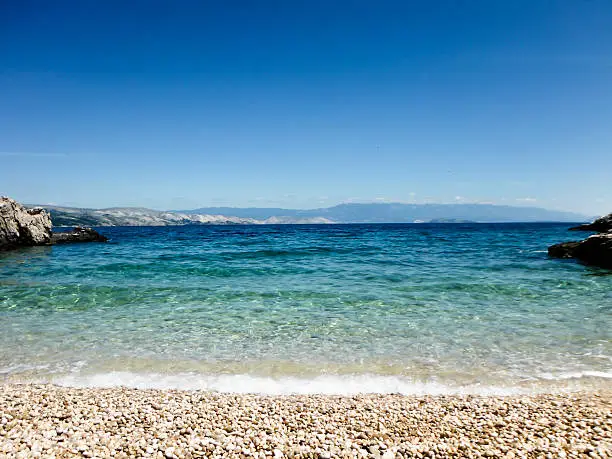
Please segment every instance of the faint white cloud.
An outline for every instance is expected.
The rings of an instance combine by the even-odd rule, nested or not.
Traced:
[[[516,201],[519,202],[536,202],[537,200],[536,198],[530,197],[527,197],[523,198],[517,198]]]
[[[461,201],[464,200],[464,197],[460,196],[455,196],[455,198],[453,198],[457,201]]]

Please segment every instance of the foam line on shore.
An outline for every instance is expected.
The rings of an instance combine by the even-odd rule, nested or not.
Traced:
[[[592,378],[612,379],[612,371],[590,371],[586,370],[588,371],[563,373],[555,375],[548,373],[540,375],[540,378],[548,380],[567,380],[571,379]]]
[[[460,395],[464,394],[483,395],[516,395],[530,393],[534,390],[518,387],[505,387],[475,384],[459,386],[452,386],[434,382],[417,382],[404,377],[376,375],[324,375],[312,378],[284,377],[276,378],[244,374],[228,375],[206,375],[191,373],[172,374],[117,372],[109,372],[89,375],[70,375],[52,379],[51,383],[69,387],[108,388],[121,386],[142,389],[165,389],[202,390],[229,393],[254,393],[266,395],[313,394],[342,395],[351,395],[368,393],[414,395]]]

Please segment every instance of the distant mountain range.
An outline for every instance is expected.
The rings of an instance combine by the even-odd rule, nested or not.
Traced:
[[[415,223],[426,222],[447,223],[470,222],[585,222],[591,220],[589,216],[575,213],[550,210],[532,207],[517,207],[486,204],[417,204],[383,203],[368,204],[350,203],[326,208],[302,210],[298,209],[212,207],[181,211],[160,211],[142,208],[122,208],[90,209],[50,206],[41,206],[50,211],[53,223],[57,226],[155,226],[203,224],[314,224],[339,223]]]
[[[392,203],[348,203],[325,208],[303,210],[274,208],[247,208],[213,207],[195,209],[187,212],[194,214],[213,214],[231,215],[242,218],[265,219],[273,217],[294,218],[311,218],[315,217],[324,218],[336,223],[404,223],[437,221],[458,222],[464,221],[481,222],[536,222],[549,221],[572,222],[591,220],[589,216],[571,212],[555,211],[533,207],[518,207],[487,204],[414,204]]]
[[[95,209],[48,206],[42,206],[50,212],[52,220],[54,226],[162,226],[196,224],[255,224],[259,222],[248,218],[228,217],[217,215],[196,214],[192,215],[178,212],[164,211],[159,211],[143,208],[117,208]]]

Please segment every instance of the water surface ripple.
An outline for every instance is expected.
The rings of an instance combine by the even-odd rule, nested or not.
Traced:
[[[565,224],[403,224],[387,225],[198,226],[150,228],[102,228],[112,243],[40,247],[0,254],[0,377],[6,381],[44,381],[80,385],[128,385],[270,392],[473,392],[581,388],[607,384],[612,374],[612,277],[608,272],[565,261],[547,259],[546,246],[572,237]]]

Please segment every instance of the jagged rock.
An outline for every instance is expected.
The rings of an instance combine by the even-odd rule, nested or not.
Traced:
[[[41,208],[28,209],[12,199],[7,197],[0,197],[0,250],[4,250],[27,246],[42,245],[76,242],[104,242],[109,239],[92,229],[77,227],[72,232],[58,233],[52,233],[52,225],[51,218],[48,212]]]
[[[51,243],[56,244],[80,242],[105,242],[109,239],[90,228],[75,227],[77,228],[69,232],[53,233],[51,237]]]
[[[50,216],[48,212],[40,208],[28,209],[23,206],[12,199],[7,197],[0,197],[0,250],[9,249],[24,246],[45,245],[50,243],[51,239],[51,231],[52,225]]]
[[[577,231],[593,231],[601,233],[604,233],[612,230],[612,213],[597,219],[591,223],[585,224],[570,228],[570,230]]]

